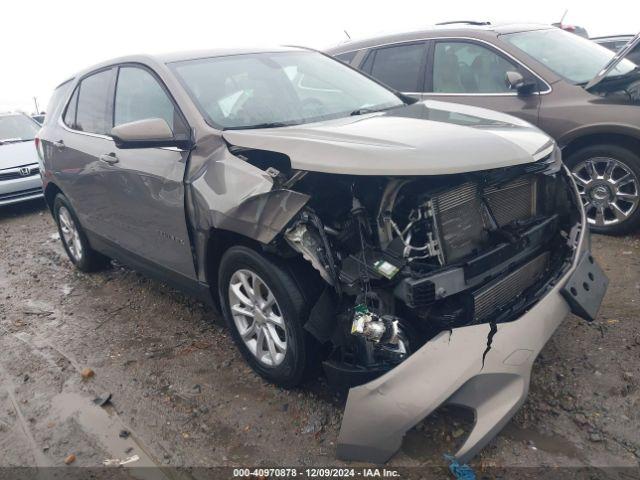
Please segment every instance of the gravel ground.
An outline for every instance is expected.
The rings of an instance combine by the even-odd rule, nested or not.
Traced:
[[[245,365],[216,314],[178,292],[120,265],[89,276],[73,269],[62,248],[51,217],[41,201],[0,209],[0,461],[0,466],[64,466],[70,454],[75,455],[74,466],[100,466],[105,459],[125,459],[138,454],[136,465],[205,466],[292,465],[345,465],[335,459],[335,446],[345,399],[319,379],[300,389],[285,391],[263,381]],[[615,238],[594,235],[592,251],[612,281],[598,319],[590,324],[574,317],[567,318],[535,363],[529,399],[509,425],[471,464],[478,472],[492,467],[587,466],[637,466],[640,455],[640,328],[640,235]],[[443,453],[452,452],[463,439],[470,420],[460,411],[443,408],[409,433],[400,452],[389,462],[390,466],[444,466]],[[111,400],[101,408],[91,401],[110,393]],[[88,367],[95,375],[85,379],[81,374]]]

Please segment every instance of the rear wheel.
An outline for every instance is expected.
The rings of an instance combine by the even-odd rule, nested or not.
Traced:
[[[62,244],[69,258],[78,269],[85,272],[95,271],[105,267],[109,264],[109,259],[91,248],[77,218],[66,197],[62,194],[58,194],[55,198],[54,202],[53,211]]]
[[[624,234],[640,226],[640,157],[628,149],[614,145],[597,145],[583,148],[570,155],[566,161],[572,173],[585,208],[587,218],[591,228],[595,232],[610,234]]]
[[[246,360],[256,372],[269,381],[284,387],[291,387],[299,384],[312,369],[315,362],[315,344],[303,328],[308,312],[307,305],[297,282],[280,264],[247,247],[233,246],[222,256],[219,272],[219,292],[223,313],[235,342]]]

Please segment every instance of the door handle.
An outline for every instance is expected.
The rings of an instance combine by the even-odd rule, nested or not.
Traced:
[[[114,164],[119,162],[119,160],[115,154],[114,153],[110,153],[108,154],[104,154],[99,157],[99,160],[108,164]]]
[[[55,147],[59,150],[63,150],[65,147],[65,145],[63,141],[61,140],[57,141],[54,141],[53,143],[54,147]]]

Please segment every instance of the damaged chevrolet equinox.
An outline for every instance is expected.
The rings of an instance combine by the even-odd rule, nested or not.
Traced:
[[[36,139],[48,203],[70,260],[82,271],[95,271],[113,259],[181,288],[220,309],[244,358],[259,375],[280,386],[295,386],[321,366],[330,383],[350,389],[336,452],[340,458],[384,463],[400,447],[404,433],[444,403],[456,404],[473,410],[476,420],[456,456],[463,461],[477,453],[509,420],[526,398],[533,361],[569,311],[589,320],[595,317],[608,281],[590,254],[587,225],[580,197],[554,142],[537,128],[512,116],[468,106],[409,98],[318,52],[297,48],[233,50],[119,58],[88,69],[56,88],[47,121]]]

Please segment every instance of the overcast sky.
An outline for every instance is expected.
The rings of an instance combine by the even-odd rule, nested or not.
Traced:
[[[52,89],[76,71],[103,60],[126,54],[162,52],[230,46],[297,44],[318,48],[328,47],[345,39],[345,29],[354,39],[390,31],[413,30],[442,21],[463,19],[549,23],[558,21],[567,8],[566,23],[584,26],[592,36],[638,32],[640,28],[640,3],[636,0],[622,4],[600,4],[585,0],[545,0],[500,2],[493,0],[402,1],[296,0],[292,1],[256,0],[197,1],[193,0],[154,1],[118,0],[82,0],[4,1],[0,11],[0,44],[2,48],[2,68],[0,78],[0,110],[21,109],[30,112],[34,109],[32,96],[37,96],[42,111],[45,107]]]

